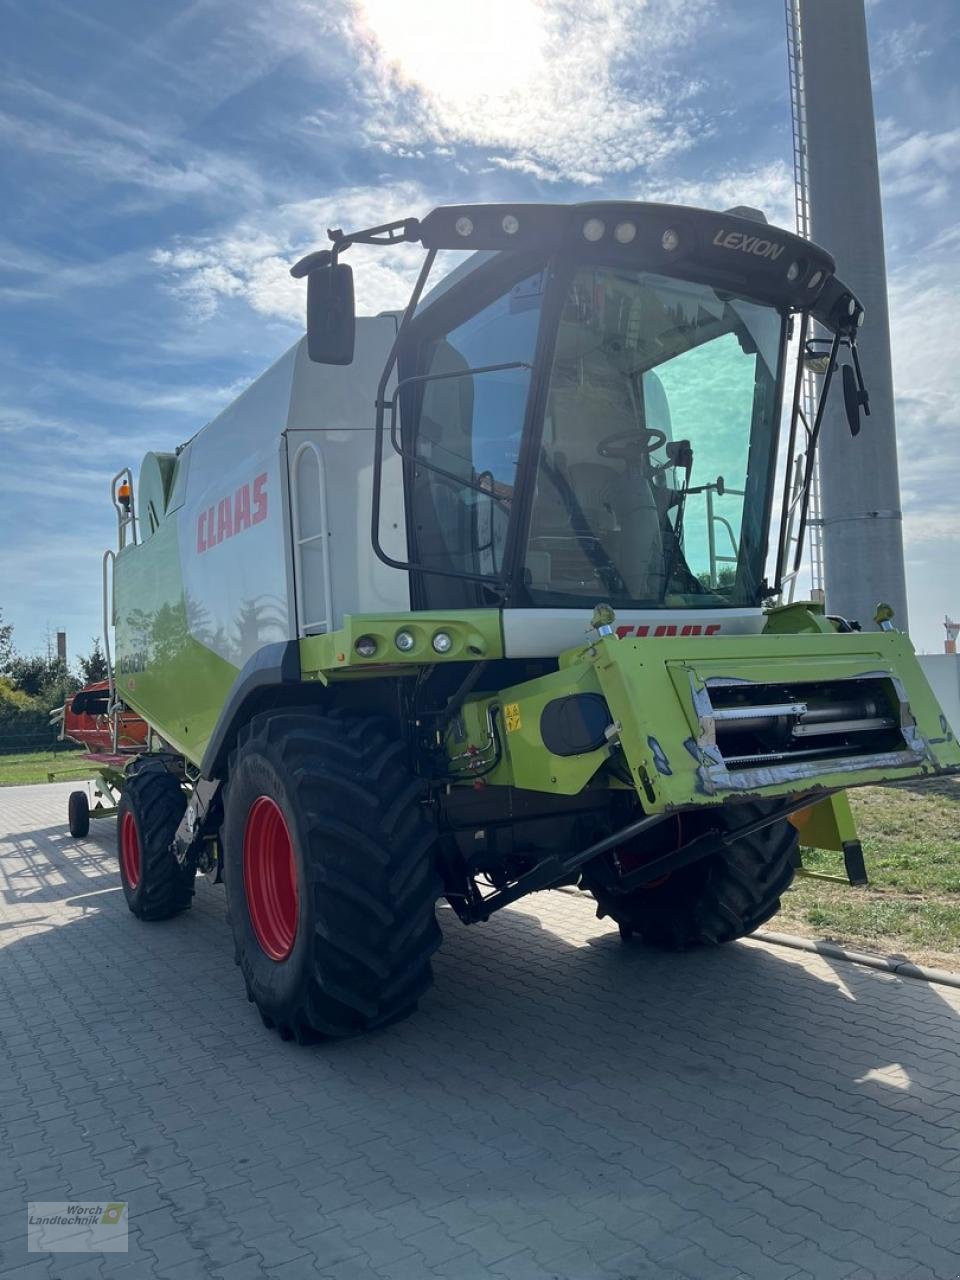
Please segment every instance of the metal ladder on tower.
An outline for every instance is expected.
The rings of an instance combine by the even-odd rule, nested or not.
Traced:
[[[795,186],[795,214],[797,235],[810,239],[809,169],[807,155],[806,103],[804,82],[802,33],[798,0],[785,0]],[[813,470],[807,523],[809,564],[811,579],[811,599],[823,604],[825,598],[824,585],[819,460]],[[798,516],[804,471],[804,459],[802,455],[790,461],[787,482],[791,484],[787,541],[788,551],[796,546],[799,537]],[[802,411],[806,438],[816,417],[817,393],[816,375],[809,367],[803,371]],[[798,574],[792,570],[784,577],[783,592],[787,603],[794,599]],[[785,563],[792,564],[792,557],[788,555]]]

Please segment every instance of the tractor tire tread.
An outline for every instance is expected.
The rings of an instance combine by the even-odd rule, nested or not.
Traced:
[[[392,738],[381,718],[293,709],[254,716],[231,757],[231,775],[248,751],[263,751],[286,782],[292,808],[299,813],[307,882],[315,922],[303,978],[286,1007],[265,1010],[282,1034],[285,1027],[297,1038],[344,1038],[385,1025],[412,1010],[432,980],[431,957],[442,939],[434,908],[443,888],[433,857],[435,831],[420,803],[423,787],[406,766],[403,745]],[[240,963],[249,988],[252,979],[241,947]],[[231,784],[228,780],[225,807],[229,810]]]
[[[186,808],[186,800],[178,779],[163,768],[144,768],[127,777],[121,797],[119,822],[125,809],[130,808],[137,824],[141,864],[141,892],[136,906],[128,904],[138,919],[151,922],[169,919],[190,907],[194,894],[194,874],[184,869],[177,861],[169,845]]]

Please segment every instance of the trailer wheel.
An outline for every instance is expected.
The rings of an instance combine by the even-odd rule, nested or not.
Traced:
[[[163,768],[147,767],[128,776],[124,782],[118,809],[118,853],[121,883],[130,911],[140,919],[147,921],[163,920],[178,914],[190,906],[193,895],[194,871],[185,869],[178,863],[171,849],[172,841],[186,807],[186,799],[178,779]]]
[[[86,792],[80,791],[75,791],[70,794],[68,801],[68,823],[71,836],[75,838],[83,838],[89,833],[90,821],[89,801]]]
[[[435,863],[436,832],[421,803],[422,786],[405,765],[405,750],[372,719],[293,710],[257,715],[244,730],[231,760],[224,802],[224,875],[238,963],[243,973],[249,998],[258,1005],[264,1024],[297,1041],[350,1036],[393,1022],[413,1011],[432,979],[430,957],[442,940],[434,909],[442,889]]]
[[[612,917],[625,941],[635,935],[646,944],[669,950],[682,950],[699,945],[718,945],[752,933],[779,911],[781,894],[788,888],[794,876],[798,831],[787,820],[780,820],[732,844],[723,855],[707,858],[640,889],[619,895],[608,881],[584,879],[598,903],[598,914]],[[764,809],[758,805],[739,805],[723,814],[723,820],[740,826],[760,817]]]

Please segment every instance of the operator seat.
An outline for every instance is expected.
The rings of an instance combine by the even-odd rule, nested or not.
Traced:
[[[554,369],[554,384],[549,397],[530,537],[531,567],[537,587],[594,594],[613,579],[633,599],[658,599],[663,582],[663,543],[660,516],[646,463],[601,458],[596,451],[600,440],[620,432],[639,431],[638,418],[625,373],[600,345],[570,361],[563,361],[561,343]]]

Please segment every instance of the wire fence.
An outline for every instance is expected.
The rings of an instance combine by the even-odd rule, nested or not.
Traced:
[[[0,756],[44,752],[64,752],[81,749],[76,743],[58,740],[56,727],[50,725],[44,729],[37,728],[23,731],[9,731],[0,725]]]

